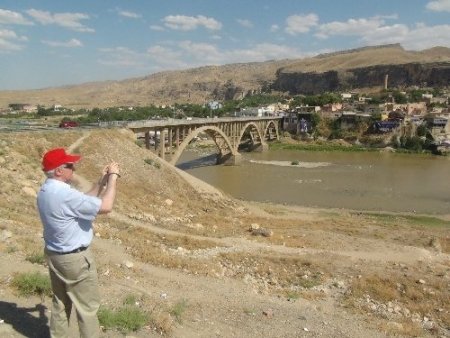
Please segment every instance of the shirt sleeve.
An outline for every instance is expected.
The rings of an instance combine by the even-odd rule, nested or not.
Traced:
[[[93,221],[97,215],[100,209],[101,205],[101,199],[94,196],[90,196],[73,189],[69,195],[68,193],[67,199],[65,205],[70,213],[75,217],[89,221]]]

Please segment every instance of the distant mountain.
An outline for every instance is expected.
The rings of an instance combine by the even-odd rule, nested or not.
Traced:
[[[65,107],[80,108],[123,106],[165,105],[177,102],[202,103],[212,100],[239,98],[251,93],[266,89],[293,94],[316,93],[325,90],[342,90],[364,88],[379,88],[384,84],[385,75],[389,75],[389,85],[396,86],[421,85],[425,83],[432,85],[430,79],[436,79],[435,84],[439,86],[450,86],[450,48],[436,47],[421,51],[407,51],[397,44],[356,49],[320,55],[314,57],[294,60],[276,60],[264,62],[233,64],[221,66],[208,66],[179,71],[166,71],[142,77],[118,81],[95,82],[63,87],[21,91],[0,91],[0,107],[6,107],[11,103],[21,103],[38,104],[48,107],[54,104],[60,104]]]

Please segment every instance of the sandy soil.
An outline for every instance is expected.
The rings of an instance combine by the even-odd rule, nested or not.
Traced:
[[[450,291],[450,257],[447,245],[450,227],[444,220],[435,227],[412,226],[405,215],[391,215],[379,218],[366,214],[340,210],[324,210],[237,201],[199,180],[162,162],[149,168],[142,163],[149,155],[121,137],[120,133],[110,132],[103,134],[38,135],[34,140],[35,152],[12,137],[1,144],[0,175],[2,182],[8,182],[1,193],[0,238],[0,337],[47,337],[51,298],[21,297],[10,283],[16,273],[31,271],[46,273],[46,267],[26,261],[29,254],[42,248],[41,230],[34,205],[35,194],[43,178],[37,169],[42,150],[56,144],[64,145],[74,151],[79,149],[85,156],[77,172],[78,188],[86,191],[101,169],[100,159],[114,158],[121,162],[124,174],[120,182],[117,205],[113,214],[99,217],[96,222],[96,236],[91,248],[96,252],[103,306],[119,306],[126,295],[135,294],[141,308],[151,314],[153,320],[142,329],[130,333],[108,330],[102,333],[102,337],[159,337],[163,335],[175,337],[336,337],[449,336],[449,303],[441,301]],[[390,278],[405,278],[411,283],[408,287],[418,286],[430,300],[436,297],[428,313],[403,315],[380,296],[381,290],[359,298],[351,297],[355,280],[369,280],[374,276]],[[301,287],[296,284],[317,274],[321,280],[312,287]],[[254,235],[248,230],[262,226],[272,231],[269,237]],[[73,337],[77,336],[76,321],[72,317],[71,328]],[[402,311],[410,305],[399,298]],[[103,157],[91,149],[109,152]]]

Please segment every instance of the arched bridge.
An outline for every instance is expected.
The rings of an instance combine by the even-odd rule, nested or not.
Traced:
[[[153,120],[129,122],[126,126],[135,133],[143,135],[147,149],[154,149],[161,158],[166,160],[175,165],[184,150],[192,140],[196,139],[200,135],[206,135],[213,140],[219,151],[217,163],[233,165],[239,163],[240,159],[239,148],[245,145],[249,150],[256,151],[263,151],[268,149],[267,141],[275,140],[280,138],[279,131],[279,122],[282,118],[277,116],[275,117],[250,117],[228,118],[207,118],[187,120],[170,119],[168,120]]]

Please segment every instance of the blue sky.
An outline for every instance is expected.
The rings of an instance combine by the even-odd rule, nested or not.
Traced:
[[[0,90],[34,89],[107,80],[117,80],[148,75],[159,71],[184,69],[201,66],[291,58],[302,58],[328,52],[389,43],[400,43],[406,50],[421,50],[436,46],[450,47],[450,0],[107,0],[78,0],[74,1],[40,0],[2,0],[0,4]]]

